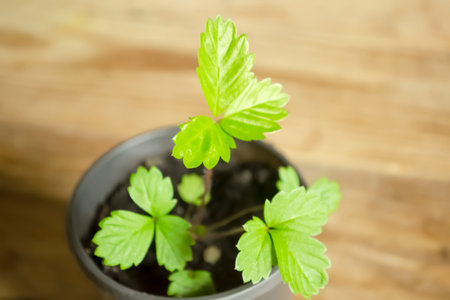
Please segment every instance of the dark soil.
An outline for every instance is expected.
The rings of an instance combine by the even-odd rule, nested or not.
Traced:
[[[203,220],[204,225],[212,224],[245,208],[264,203],[265,199],[271,199],[276,193],[277,170],[264,163],[252,162],[239,164],[235,163],[225,164],[220,163],[214,170],[212,188],[212,197]],[[98,209],[97,216],[91,226],[91,232],[85,239],[84,243],[86,250],[104,273],[119,283],[134,289],[156,295],[165,295],[169,284],[168,279],[169,273],[164,267],[159,267],[156,260],[154,242],[143,262],[138,266],[123,271],[116,267],[110,267],[103,265],[101,259],[93,255],[96,246],[90,241],[98,228],[98,221],[109,215],[112,210],[122,209],[147,214],[134,204],[127,191],[129,174],[124,174],[123,182],[114,189],[103,206]],[[221,258],[213,265],[203,260],[203,252],[209,245],[199,242],[193,246],[193,260],[187,264],[187,269],[200,270],[208,270],[212,275],[218,293],[243,285],[241,272],[234,270],[236,256],[238,252],[236,246],[240,234],[211,242],[221,250]],[[175,188],[179,184],[183,174],[194,172],[202,175],[203,169],[186,170],[180,161],[169,157],[163,161],[156,164],[163,174],[170,177]],[[239,226],[243,224],[254,215],[262,217],[262,211],[240,218],[220,230],[225,230]],[[180,200],[172,213],[183,217],[188,205]],[[141,164],[147,167],[155,162],[149,162]],[[175,191],[175,198],[180,199],[177,191]]]

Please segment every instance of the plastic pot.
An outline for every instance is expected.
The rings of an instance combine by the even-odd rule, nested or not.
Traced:
[[[67,234],[70,247],[74,255],[84,272],[112,299],[158,300],[175,298],[152,295],[129,288],[115,281],[103,273],[84,249],[82,239],[88,234],[90,225],[95,215],[97,209],[105,200],[114,187],[136,166],[146,159],[157,159],[158,157],[170,155],[173,145],[172,138],[180,129],[174,127],[150,131],[132,138],[116,146],[97,160],[81,178],[73,194],[67,213]],[[268,279],[254,285],[249,283],[227,291],[208,296],[189,298],[194,299],[253,300],[276,300],[292,299],[292,296],[287,286],[283,284],[277,267],[274,267]],[[236,141],[238,148],[232,151],[232,156],[238,156],[241,161],[254,160],[266,162],[276,168],[283,165],[293,165],[272,147],[265,143],[259,142],[244,142]]]

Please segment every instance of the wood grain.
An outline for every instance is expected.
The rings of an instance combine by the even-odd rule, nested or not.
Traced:
[[[447,215],[450,211],[450,1],[387,0],[371,1],[344,0],[339,2],[290,0],[270,1],[157,1],[83,0],[64,3],[56,0],[28,1],[0,1],[0,235],[0,298],[98,299],[99,295],[93,284],[82,274],[68,251],[64,234],[65,208],[76,181],[94,160],[113,145],[131,136],[150,129],[184,122],[191,116],[209,113],[195,74],[197,48],[206,18],[221,14],[236,21],[239,32],[248,34],[252,53],[256,52],[255,73],[261,78],[269,76],[292,96],[288,108],[291,114],[283,123],[283,131],[268,136],[268,140],[285,153],[302,171],[309,182],[324,175],[341,182],[343,197],[340,209],[331,219],[320,238],[327,246],[333,266],[330,270],[330,284],[315,299],[450,299],[450,222]]]

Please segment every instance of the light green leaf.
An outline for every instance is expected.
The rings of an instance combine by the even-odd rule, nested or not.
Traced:
[[[328,278],[325,270],[330,266],[329,260],[324,254],[326,248],[318,241],[312,237],[321,232],[321,226],[326,223],[328,216],[328,211],[321,198],[321,193],[314,191],[306,191],[304,187],[298,187],[289,192],[282,191],[276,194],[271,202],[266,201],[264,212],[264,216],[267,224],[270,228],[269,232],[274,245],[279,267],[280,273],[284,281],[288,283],[291,290],[296,294],[300,293],[305,297],[309,298],[312,295],[318,293],[319,289],[326,285]]]
[[[224,116],[220,121],[220,124],[225,131],[234,137],[246,141],[265,139],[264,133],[275,131],[281,128],[277,122],[286,117],[288,113],[283,107],[289,100],[289,96],[281,91],[281,85],[276,84],[272,84],[270,78],[259,82],[254,78],[243,92],[239,95],[237,99],[230,104]]]
[[[198,206],[202,205],[202,197],[205,191],[203,178],[195,173],[183,175],[181,182],[178,186],[178,191],[182,199],[187,203],[192,204]],[[205,200],[207,200],[205,204],[209,203],[210,199],[210,195],[207,195]]]
[[[239,271],[243,271],[242,275],[244,282],[252,281],[254,283],[259,282],[262,278],[266,279],[270,274],[272,267],[272,244],[267,227],[262,220],[254,216],[253,219],[246,222],[244,226],[243,226],[246,232],[241,236],[236,247],[241,251],[237,254],[235,269]]]
[[[282,279],[287,283],[294,294],[300,293],[308,298],[315,294],[327,284],[328,278],[325,270],[331,265],[328,259],[324,254],[326,249],[324,245],[312,237],[321,232],[321,226],[325,224],[329,215],[326,199],[331,198],[335,199],[338,192],[335,186],[320,179],[319,184],[314,184],[315,188],[307,191],[304,187],[298,187],[288,192],[284,191],[277,193],[271,201],[267,200],[264,207],[264,213],[265,223],[257,218],[245,223],[250,225],[239,241],[238,246],[239,252],[236,262],[237,269],[246,272],[243,276],[244,281],[252,280],[254,283],[260,280],[270,267],[277,261]],[[267,227],[269,232],[268,245],[264,244],[264,260],[258,256],[259,252],[263,245],[262,241],[267,235]],[[271,261],[267,261],[267,257],[271,257]],[[264,272],[259,270],[264,268]]]
[[[293,167],[289,166],[285,167],[280,167],[278,171],[279,175],[279,179],[276,184],[279,191],[282,191],[289,192],[296,188],[300,186],[300,183],[298,175],[296,171]]]
[[[211,169],[217,164],[221,157],[226,162],[228,162],[230,158],[230,148],[235,148],[236,146],[233,138],[223,131],[219,125],[215,124],[213,120],[206,116],[192,117],[190,122],[185,123],[179,126],[181,130],[173,139],[175,145],[172,154],[175,158],[179,159],[183,158],[184,165],[188,168],[194,168],[199,166],[203,163],[206,168]]]
[[[330,263],[328,259],[324,254],[326,250],[325,246],[317,240],[305,233],[289,230],[272,229],[270,232],[274,244],[280,272],[284,282],[288,283],[291,290],[295,294],[301,293],[304,297],[309,298],[313,295],[317,294],[319,290],[327,284],[328,280],[326,269],[330,267]]]
[[[312,185],[308,188],[308,192],[314,192],[320,194],[321,203],[326,206],[328,213],[335,211],[338,207],[341,196],[339,190],[339,183],[332,181],[330,181],[326,178],[322,178],[318,180]]]
[[[167,293],[169,296],[180,297],[195,297],[208,295],[216,293],[216,291],[214,283],[210,273],[207,271],[201,270],[197,271],[189,270],[185,270],[172,273],[169,277],[170,282]]]
[[[136,173],[133,173],[130,177],[130,185],[128,189],[129,194],[132,199],[138,206],[151,215],[155,217],[159,217],[168,214],[173,209],[177,202],[173,197],[173,189],[171,181],[169,177],[163,178],[162,174],[158,168],[154,167],[148,170],[143,167],[138,167]]]
[[[111,211],[111,216],[103,219],[99,224],[100,230],[93,236],[93,242],[98,246],[95,251],[96,256],[104,258],[104,264],[110,266],[120,265],[121,270],[129,268],[133,265],[137,266],[144,258],[151,244],[154,233],[154,222],[152,218],[148,216],[144,216],[133,212],[121,210]]]
[[[163,264],[168,271],[181,270],[185,267],[187,261],[192,260],[192,251],[190,246],[194,244],[194,241],[188,230],[191,226],[187,221],[180,217],[171,215],[167,215],[161,217],[156,220],[156,234],[155,238],[156,248],[156,255],[159,266],[163,266]]]
[[[253,54],[247,53],[249,48],[247,38],[244,34],[236,38],[236,31],[235,26],[231,20],[224,21],[219,15],[215,20],[208,19],[205,32],[201,33],[201,45],[198,52],[199,67],[196,69],[204,95],[211,110],[214,116],[218,116],[245,88],[248,84],[253,75],[250,71],[253,65],[254,58]]]
[[[306,192],[305,187],[299,187],[289,192],[282,191],[276,194],[271,202],[267,200],[264,209],[264,217],[268,226],[272,228],[294,230],[312,235],[318,235],[321,231],[321,226],[326,223],[328,216],[326,209],[321,203],[319,194],[314,192]]]

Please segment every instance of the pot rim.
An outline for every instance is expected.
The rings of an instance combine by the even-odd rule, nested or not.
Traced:
[[[66,218],[66,234],[69,244],[70,250],[85,273],[92,280],[104,289],[129,297],[133,297],[140,300],[157,300],[180,299],[171,297],[154,295],[132,289],[114,280],[101,271],[91,258],[86,252],[82,244],[80,235],[75,225],[75,208],[78,202],[76,200],[81,186],[85,183],[88,176],[95,170],[118,154],[130,148],[134,148],[147,141],[160,137],[169,136],[173,136],[179,131],[178,127],[168,126],[148,131],[134,136],[117,144],[97,159],[83,174],[80,178],[73,192],[67,209]],[[251,295],[254,291],[263,289],[267,291],[279,284],[282,280],[277,266],[275,266],[267,279],[264,279],[257,284],[247,283],[235,288],[222,292],[206,296],[187,298],[194,300],[217,299],[228,299],[228,297],[242,297]],[[260,141],[252,141],[257,145],[269,151],[284,164],[295,167],[277,150],[270,144]],[[301,183],[305,183],[304,182],[300,176]]]

